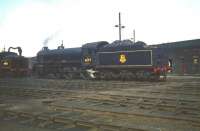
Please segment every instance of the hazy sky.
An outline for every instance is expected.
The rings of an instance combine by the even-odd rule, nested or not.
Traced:
[[[43,47],[43,43],[46,39],[50,39],[48,44],[49,48],[57,48],[57,46],[61,44],[61,40],[64,40],[65,47],[77,47],[87,42],[90,42],[103,40],[111,42],[118,39],[118,29],[113,26],[118,24],[118,12],[121,12],[122,18],[122,24],[127,27],[122,30],[122,39],[128,39],[132,37],[133,28],[136,30],[136,40],[144,41],[148,44],[156,44],[166,42],[194,39],[200,39],[200,0],[0,0],[0,50],[5,46],[7,48],[10,46],[21,46],[23,50],[23,55],[28,56],[34,56]]]

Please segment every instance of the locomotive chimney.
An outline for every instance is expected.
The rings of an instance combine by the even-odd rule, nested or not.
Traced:
[[[42,50],[45,51],[49,50],[47,46],[44,46]]]
[[[57,49],[64,49],[63,40],[62,39],[61,43],[60,47],[59,45]]]

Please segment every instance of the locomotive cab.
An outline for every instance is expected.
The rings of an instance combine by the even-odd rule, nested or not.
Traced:
[[[85,70],[86,68],[86,74],[90,76],[90,78],[95,78],[94,74],[95,72],[95,68],[97,61],[98,57],[97,59],[97,53],[100,49],[101,48],[106,45],[110,43],[107,42],[105,41],[102,41],[98,42],[88,43],[82,46],[82,66]]]
[[[93,68],[94,68],[95,64],[96,66],[97,59],[97,55],[96,55],[100,48],[104,46],[105,45],[109,44],[109,43],[105,41],[102,41],[98,42],[88,43],[82,46],[82,55],[83,53],[82,58],[83,56],[82,61],[83,68],[84,67],[88,69]]]

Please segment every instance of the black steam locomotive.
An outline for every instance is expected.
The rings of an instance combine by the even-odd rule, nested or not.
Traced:
[[[16,48],[11,47],[7,50],[9,51],[5,51],[0,53],[0,77],[17,77],[26,76],[30,74],[29,63],[29,62],[28,58],[26,58],[21,55],[22,53],[22,49],[20,47],[16,47]],[[10,53],[10,49],[18,49],[19,55],[16,54],[18,53],[11,52]]]
[[[34,65],[33,70],[37,76],[42,77],[49,76],[47,75],[52,75],[58,78],[64,78],[69,79],[74,78],[78,78],[80,77],[82,72],[81,67],[81,61],[82,53],[81,48],[70,48],[64,49],[63,45],[57,48],[59,49],[51,50],[50,51],[47,47],[43,47],[43,49],[37,53],[37,63]]]
[[[37,63],[35,64],[33,69],[36,74],[41,77],[50,76],[69,79],[76,78],[91,78],[108,80],[112,79],[129,80],[137,79],[154,80],[165,80],[167,71],[171,69],[168,65],[168,59],[164,52],[165,51],[161,48],[147,46],[144,42],[138,42],[134,43],[129,40],[124,40],[122,41],[115,41],[110,44],[108,42],[104,41],[89,43],[85,44],[81,47],[75,48],[64,48],[63,45],[59,46],[58,49],[50,50],[45,46],[37,55]]]

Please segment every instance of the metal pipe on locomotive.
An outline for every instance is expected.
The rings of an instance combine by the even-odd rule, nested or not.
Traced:
[[[74,78],[91,78],[108,80],[112,79],[127,80],[141,79],[146,80],[158,80],[162,79],[165,80],[167,71],[170,69],[168,65],[168,59],[163,49],[154,47],[148,46],[143,42],[138,42],[134,43],[129,40],[124,40],[122,41],[115,41],[110,44],[106,41],[102,41],[84,44],[82,47],[74,48],[65,48],[61,46],[57,49],[51,50],[45,47],[37,54],[37,62],[34,67],[34,71],[38,76],[43,77],[50,75],[61,78],[73,79]]]

